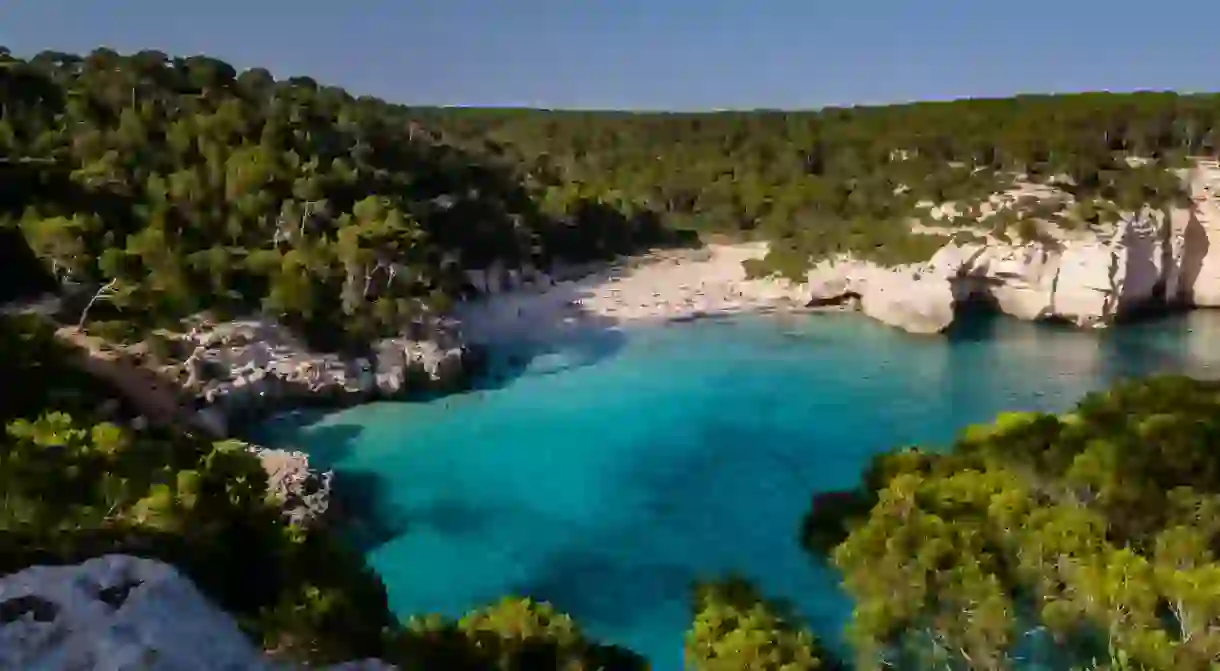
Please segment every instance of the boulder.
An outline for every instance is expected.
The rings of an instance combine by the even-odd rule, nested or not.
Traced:
[[[171,566],[158,561],[122,555],[106,555],[76,565],[31,567],[0,579],[0,669],[54,671],[101,669],[109,671],[211,671],[217,669],[241,669],[247,671],[285,670],[284,664],[271,663],[242,633],[232,618],[209,602],[190,581]],[[379,671],[395,668],[374,659],[330,667],[331,671]]]
[[[448,389],[460,385],[467,376],[467,348],[453,343],[447,343],[442,339],[417,340],[404,337],[381,340],[374,345],[375,357],[374,378],[377,390],[384,395],[392,396],[410,390]]]
[[[311,467],[308,455],[302,452],[248,445],[248,449],[259,459],[267,476],[269,493],[280,503],[286,520],[294,525],[307,526],[319,523],[323,520],[330,506],[332,491],[333,472],[316,470]]]
[[[891,272],[876,272],[871,275],[861,291],[861,310],[870,317],[912,333],[927,334],[944,332],[953,322],[955,300],[953,288],[946,277],[928,274]]]

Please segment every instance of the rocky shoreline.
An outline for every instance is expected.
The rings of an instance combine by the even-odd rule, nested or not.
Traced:
[[[1023,240],[989,226],[991,218],[1030,199],[1069,210],[1075,203],[1052,185],[1024,185],[993,196],[974,212],[976,227],[913,224],[913,232],[955,236],[926,262],[890,268],[844,256],[818,263],[801,282],[747,276],[745,265],[768,254],[767,243],[714,244],[702,249],[659,252],[613,264],[514,269],[499,266],[467,271],[468,283],[478,297],[461,302],[450,314],[416,322],[400,336],[371,343],[366,356],[353,358],[314,352],[284,326],[259,318],[214,322],[199,318],[170,338],[181,362],[161,370],[190,400],[197,425],[219,439],[241,433],[242,427],[278,411],[310,406],[339,407],[418,393],[440,393],[465,389],[481,368],[486,349],[498,342],[553,339],[590,326],[607,330],[640,323],[675,322],[746,313],[792,313],[857,310],[882,322],[916,333],[937,333],[949,328],[960,305],[984,302],[1009,315],[1028,320],[1059,320],[1090,328],[1106,326],[1122,316],[1157,307],[1220,307],[1220,164],[1201,161],[1181,176],[1190,196],[1189,206],[1122,213],[1114,224],[1072,229],[1042,221],[1037,239]],[[927,204],[933,219],[956,216],[957,204]]]
[[[1087,328],[1102,328],[1128,316],[1152,310],[1220,307],[1220,165],[1202,160],[1195,167],[1180,174],[1189,198],[1187,205],[1120,213],[1115,224],[1073,230],[1039,221],[1038,239],[1022,240],[977,229],[962,231],[925,263],[887,269],[845,257],[825,262],[809,272],[808,283],[814,300],[858,299],[865,315],[914,333],[940,333],[952,325],[958,306],[983,302],[1003,313],[1024,320],[1056,320]],[[1042,203],[1055,197],[1064,212],[1076,205],[1070,198],[1045,187],[1038,197]],[[986,204],[991,215],[1003,209],[1003,196]]]
[[[199,318],[169,337],[179,363],[161,367],[156,376],[170,384],[149,384],[147,367],[88,359],[91,372],[110,378],[151,419],[184,416],[193,427],[220,439],[243,435],[247,426],[273,413],[303,407],[338,407],[423,393],[443,393],[465,389],[484,366],[486,349],[501,341],[553,341],[587,328],[616,329],[631,325],[687,321],[743,314],[854,311],[913,333],[943,333],[963,306],[983,302],[1006,314],[1025,320],[1060,320],[1088,328],[1103,327],[1127,315],[1152,309],[1220,307],[1220,164],[1203,161],[1181,175],[1190,197],[1188,206],[1122,213],[1115,224],[1072,230],[1041,221],[1038,239],[1022,240],[988,225],[988,219],[1031,198],[1070,209],[1074,203],[1051,185],[1026,185],[994,196],[972,215],[977,226],[957,229],[913,223],[913,232],[955,235],[927,262],[889,268],[846,256],[817,263],[802,282],[748,276],[744,265],[767,254],[766,243],[710,245],[703,249],[660,252],[611,264],[534,269],[496,266],[466,272],[477,298],[460,303],[451,314],[415,323],[401,335],[372,343],[365,357],[347,358],[312,351],[284,326],[258,318],[219,322]],[[296,521],[324,516],[332,475],[312,469],[306,454],[252,446],[286,505],[286,514]],[[929,205],[933,217],[956,216],[954,203]]]
[[[483,349],[464,344],[457,333],[443,323],[419,324],[407,334],[374,342],[367,357],[345,358],[335,354],[313,352],[283,326],[265,320],[251,319],[217,323],[198,321],[177,338],[179,347],[191,353],[179,367],[164,372],[180,383],[183,391],[192,401],[194,426],[217,438],[245,437],[250,426],[278,412],[311,407],[334,409],[380,400],[399,399],[413,394],[451,392],[467,388],[483,366]],[[297,525],[328,524],[334,515],[333,494],[334,472],[314,467],[305,452],[244,444],[260,461],[267,474],[269,491],[281,502],[286,520]]]
[[[481,349],[464,344],[455,331],[439,322],[415,329],[415,333],[373,342],[366,357],[345,358],[336,354],[313,352],[285,327],[266,320],[247,319],[216,323],[201,321],[192,324],[188,332],[174,336],[178,346],[189,353],[182,364],[164,371],[178,381],[186,394],[193,398],[200,427],[221,438],[240,431],[241,426],[282,410],[313,406],[339,407],[382,399],[399,398],[411,393],[464,389],[479,368]]]
[[[334,473],[313,466],[305,452],[261,446],[244,440],[250,427],[274,413],[306,407],[337,408],[376,400],[403,398],[415,394],[448,392],[467,388],[484,364],[483,348],[464,344],[454,330],[442,323],[420,324],[399,337],[382,339],[371,346],[368,357],[351,359],[312,351],[285,328],[267,320],[251,319],[214,323],[198,318],[185,333],[160,335],[168,341],[171,364],[149,354],[146,346],[117,347],[69,326],[57,330],[57,337],[72,348],[75,365],[111,386],[130,408],[124,421],[137,429],[151,423],[200,433],[216,440],[233,440],[258,458],[267,474],[269,491],[281,502],[286,520],[299,525],[325,523],[333,513],[332,496]],[[111,417],[118,406],[111,402],[102,414]]]
[[[767,243],[712,245],[700,251],[655,254],[575,279],[513,290],[511,275],[483,283],[489,288],[483,299],[460,306],[454,317],[476,342],[553,338],[570,330],[592,326],[606,328],[641,322],[689,321],[705,316],[766,312],[857,310],[880,322],[914,333],[941,333],[950,327],[962,306],[982,303],[1022,320],[1064,321],[1085,328],[1101,328],[1127,316],[1151,310],[1220,307],[1220,163],[1198,160],[1193,168],[1179,172],[1189,202],[1158,209],[1118,212],[1111,224],[1077,221],[1082,204],[1075,202],[1063,180],[1046,184],[1021,183],[978,204],[922,203],[932,225],[912,220],[912,234],[941,235],[949,240],[926,262],[889,267],[844,255],[815,264],[802,281],[748,278],[742,264],[766,256]],[[1024,219],[1024,227],[1000,222]],[[965,216],[969,225],[953,225]]]

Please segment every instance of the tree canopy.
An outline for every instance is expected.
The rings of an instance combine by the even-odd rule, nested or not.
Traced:
[[[146,51],[124,55],[102,47],[84,56],[45,51],[28,59],[0,55],[0,217],[20,228],[59,278],[92,287],[116,279],[116,297],[96,315],[143,323],[169,322],[193,310],[263,311],[319,334],[346,332],[356,341],[390,330],[427,309],[442,309],[467,289],[462,272],[500,261],[510,266],[596,259],[689,239],[690,231],[768,238],[773,252],[755,271],[799,275],[814,260],[845,252],[889,262],[927,258],[945,236],[911,234],[910,219],[922,217],[927,203],[977,200],[1015,181],[1054,182],[1083,204],[1073,218],[1096,222],[1113,207],[1157,206],[1181,195],[1167,170],[1187,155],[1215,153],[1220,125],[1220,96],[1165,93],[1055,95],[793,112],[766,111],[696,114],[411,108],[349,93],[302,76],[279,81],[259,67],[242,72],[217,59]]]
[[[1220,438],[1220,384],[1172,376],[1123,383],[1109,391],[1090,394],[1068,414],[1006,413],[992,424],[966,428],[949,451],[904,450],[879,457],[865,485],[852,495],[863,505],[837,507],[846,535],[829,554],[856,606],[849,632],[861,669],[934,663],[938,668],[985,669],[1021,668],[1014,661],[1039,645],[1053,652],[1056,668],[1089,664],[1108,669],[1209,669],[1220,660],[1220,562],[1215,558],[1220,534],[1216,512],[1220,502],[1220,461],[1213,442]],[[810,546],[824,549],[828,516]]]
[[[278,82],[257,68],[238,75],[230,65],[207,57],[175,58],[148,51],[125,56],[101,48],[84,57],[45,52],[27,61],[7,56],[0,64],[0,219],[21,230],[60,280],[72,286],[93,287],[115,281],[109,313],[141,327],[173,322],[203,308],[222,314],[260,310],[313,334],[348,333],[355,342],[394,331],[423,312],[443,310],[464,288],[463,268],[483,268],[496,261],[512,266],[604,258],[669,241],[657,221],[600,193],[573,193],[550,199],[550,214],[544,213],[522,167],[470,143],[447,142],[441,132],[422,127],[406,109],[299,78]]]

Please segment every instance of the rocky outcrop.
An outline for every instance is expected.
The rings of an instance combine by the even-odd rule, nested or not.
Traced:
[[[408,337],[387,339],[374,344],[374,384],[378,393],[384,396],[391,397],[412,389],[450,389],[461,385],[468,377],[468,369],[477,368],[473,361],[474,355],[451,336],[414,339]]]
[[[1086,328],[1104,327],[1124,314],[1152,307],[1175,306],[1220,307],[1220,167],[1213,162],[1202,162],[1183,176],[1191,195],[1191,206],[1162,212],[1148,208],[1123,214],[1117,224],[1081,231],[1065,231],[1048,226],[1037,240],[998,239],[983,231],[968,230],[961,240],[947,243],[926,263],[886,268],[844,257],[823,263],[808,274],[810,300],[824,302],[846,297],[859,297],[862,312],[883,322],[917,334],[943,331],[954,321],[955,307],[969,301],[987,301],[1004,313],[1026,320],[1058,319]],[[944,232],[930,226],[926,232]]]
[[[324,520],[330,508],[334,472],[327,470],[317,470],[311,467],[308,455],[302,452],[248,445],[245,447],[258,458],[267,474],[268,492],[279,502],[284,517],[289,523],[303,527],[313,526]]]
[[[952,285],[944,278],[916,273],[904,277],[902,273],[886,272],[874,272],[869,274],[860,291],[860,309],[865,315],[913,333],[937,333],[946,329],[953,321],[955,304]]]
[[[245,637],[231,617],[214,606],[175,568],[157,561],[121,555],[107,555],[77,565],[32,567],[0,579],[0,670],[27,671],[59,671],[93,669],[113,671],[209,671],[217,669],[240,669],[250,671],[286,670],[285,664],[271,662]],[[386,670],[395,668],[374,659],[330,667],[330,671]]]
[[[312,351],[285,328],[268,320],[250,319],[213,324],[199,323],[177,338],[189,354],[179,372],[183,386],[199,399],[199,423],[215,436],[229,435],[233,421],[256,417],[284,408],[315,404],[340,405],[399,396],[407,392],[461,387],[473,373],[477,359],[452,330],[439,323],[415,328],[415,332],[372,343],[370,356],[351,359]]]
[[[954,316],[954,288],[947,273],[927,272],[926,268],[915,265],[888,268],[844,258],[818,265],[809,275],[810,304],[821,305],[854,300],[859,310],[869,317],[909,332],[926,334],[941,332],[952,323]]]
[[[1220,166],[1214,161],[1200,161],[1189,175],[1191,206],[1189,214],[1180,225],[1183,250],[1180,257],[1180,291],[1185,302],[1198,307],[1220,307]]]

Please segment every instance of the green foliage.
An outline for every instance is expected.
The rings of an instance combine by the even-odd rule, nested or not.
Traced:
[[[284,524],[275,502],[268,500],[266,476],[258,460],[236,442],[214,442],[195,436],[128,428],[120,413],[103,419],[99,406],[111,396],[108,390],[70,365],[70,354],[55,341],[48,325],[36,319],[0,317],[0,375],[18,394],[0,408],[6,427],[0,439],[0,575],[32,564],[71,562],[113,551],[163,559],[180,567],[254,635],[287,658],[339,661],[380,651],[382,631],[392,623],[381,584],[355,557],[322,531],[307,532]]]
[[[530,669],[554,669],[558,671],[596,671],[600,669],[632,670],[648,668],[643,659],[623,649],[595,644],[587,640],[576,624],[568,616],[558,613],[549,604],[506,597],[496,604],[469,614],[456,623],[445,621],[437,617],[413,618],[392,645],[394,658],[401,661],[406,669],[474,669],[492,671],[524,671]]]
[[[766,601],[751,584],[740,578],[728,579],[696,585],[694,599],[694,621],[686,636],[685,652],[687,668],[693,671],[737,671],[743,669],[762,671],[804,671],[833,668],[824,661],[825,654],[811,632],[799,626],[787,605]]]
[[[258,69],[237,76],[232,66],[208,57],[171,58],[154,51],[123,56],[101,48],[85,58],[47,52],[27,61],[9,58],[0,72],[0,128],[4,128],[0,180],[0,226],[16,226],[59,278],[89,292],[114,279],[127,290],[89,313],[94,320],[122,320],[139,326],[175,325],[182,316],[204,309],[227,314],[261,310],[333,346],[364,343],[372,336],[392,333],[423,313],[439,311],[463,289],[462,268],[482,268],[494,261],[545,265],[558,258],[579,261],[604,258],[675,240],[639,200],[573,183],[548,184],[531,176],[529,167],[486,151],[482,142],[453,143],[419,124],[410,110],[300,78],[278,83]]]
[[[904,452],[881,458],[860,496],[872,497],[872,510],[852,523],[849,535],[830,555],[857,605],[849,632],[861,669],[916,662],[950,668],[1013,668],[1015,646],[1034,632],[1045,630],[1067,665],[1101,657],[1117,668],[1208,669],[1220,652],[1220,564],[1213,553],[1220,535],[1220,459],[1213,448],[1220,435],[1220,384],[1177,377],[1159,377],[1125,384],[1084,398],[1073,413],[1061,417],[1031,413],[1002,414],[992,425],[967,428],[948,453]]]
[[[0,236],[23,236],[67,290],[66,303],[82,310],[99,286],[115,289],[89,309],[89,327],[115,340],[137,340],[200,309],[223,315],[263,310],[328,346],[359,345],[425,313],[441,313],[468,291],[462,271],[501,261],[511,265],[606,258],[690,240],[690,230],[770,240],[771,252],[746,270],[801,279],[812,262],[845,253],[891,265],[926,259],[950,237],[911,233],[921,203],[955,201],[962,213],[944,225],[973,225],[983,199],[1020,181],[1055,183],[1079,203],[1067,214],[1035,202],[987,223],[997,235],[1042,236],[1036,218],[1089,226],[1111,222],[1123,211],[1182,204],[1182,187],[1169,172],[1192,154],[1215,154],[1220,96],[1158,93],[1040,96],[785,113],[649,114],[405,108],[299,78],[278,82],[261,68],[240,72],[218,59],[97,50],[85,57],[44,51],[28,61],[0,55]],[[806,547],[830,554],[857,606],[850,632],[861,668],[916,662],[951,668],[1007,668],[1027,634],[1042,626],[1073,664],[1099,658],[1112,668],[1203,669],[1220,657],[1220,525],[1217,387],[1178,378],[1160,378],[1090,396],[1069,416],[1013,414],[965,431],[948,454],[909,450],[879,458],[858,492],[816,505],[803,530]],[[179,565],[269,649],[286,658],[320,662],[379,655],[406,668],[557,669],[639,668],[638,657],[588,641],[572,621],[544,604],[509,599],[453,623],[430,617],[396,628],[378,579],[326,531],[292,528],[267,498],[265,474],[241,446],[128,425],[123,407],[102,411],[112,392],[70,364],[70,354],[36,318],[0,320],[0,375],[12,393],[0,407],[0,572],[116,551],[158,557]],[[686,652],[694,668],[818,669],[827,664],[815,640],[784,610],[735,580],[700,586]]]
[[[9,57],[0,73],[0,136],[8,161],[0,163],[0,208],[61,277],[94,287],[116,277],[132,288],[123,305],[102,305],[95,317],[158,325],[203,308],[226,313],[262,309],[313,335],[347,334],[338,340],[355,344],[391,330],[463,292],[462,269],[484,267],[495,259],[514,264],[604,258],[680,241],[684,229],[769,239],[775,251],[751,273],[800,277],[809,262],[847,252],[889,264],[925,260],[940,239],[910,233],[919,201],[956,201],[965,212],[952,224],[973,224],[980,200],[1021,180],[1057,183],[1081,201],[1101,200],[1126,210],[1181,201],[1181,187],[1167,169],[1182,164],[1186,155],[1214,152],[1215,129],[1220,125],[1220,96],[1153,93],[1039,96],[816,111],[656,114],[406,108],[300,78],[277,82],[260,68],[237,74],[230,65],[207,57],[173,58],[151,50],[125,56],[101,48],[85,57],[46,52],[26,61]]]
[[[1020,180],[1046,183],[1065,174],[1071,180],[1065,188],[1079,200],[1096,198],[1113,201],[1123,208],[1181,200],[1180,185],[1166,170],[1182,163],[1184,154],[1214,154],[1215,129],[1220,127],[1220,96],[1161,93],[1119,94],[1093,93],[830,109],[813,112],[730,112],[710,114],[658,114],[491,110],[414,109],[411,114],[453,137],[471,141],[493,137],[498,150],[551,182],[611,193],[646,204],[671,227],[694,222],[701,230],[764,237],[780,248],[756,274],[802,275],[792,266],[849,251],[889,262],[927,259],[931,245],[910,244],[909,220],[919,217],[918,201],[956,201],[966,208]],[[1149,164],[1130,165],[1127,157],[1149,158]],[[974,224],[977,213],[950,223]]]

